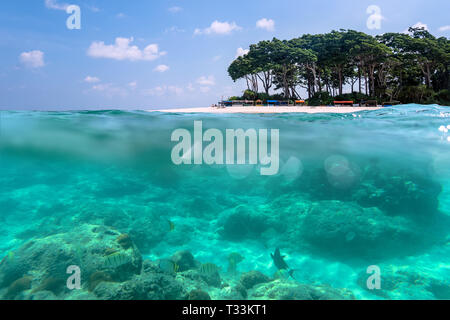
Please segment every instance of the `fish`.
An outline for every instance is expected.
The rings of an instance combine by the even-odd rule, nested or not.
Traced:
[[[14,258],[14,251],[13,253],[12,251],[8,253],[0,262],[0,266],[7,262],[7,261],[12,262]]]
[[[272,258],[274,263],[278,270],[286,270],[291,278],[295,280],[293,274],[295,271],[294,269],[290,269],[290,268],[284,260],[285,256],[282,256],[278,247],[272,255],[271,253],[271,258]]]
[[[287,270],[281,269],[283,270],[277,270],[274,274],[273,278],[278,279],[284,280],[288,280],[290,276],[291,275],[289,275]]]
[[[202,264],[199,269],[199,272],[204,275],[212,275],[219,272],[220,268],[216,265],[212,263],[204,263],[206,264]]]
[[[121,253],[114,253],[105,257],[104,265],[107,269],[108,268],[114,269],[131,262],[131,256]]]
[[[246,258],[242,257],[239,253],[232,252],[234,253],[230,253],[228,257],[229,262],[232,263],[233,263],[237,264],[241,262]]]
[[[170,232],[175,230],[175,225],[172,221],[168,220],[169,226],[169,230]]]
[[[161,259],[160,261],[159,259],[158,267],[163,271],[167,273],[172,273],[170,274],[177,273],[179,270],[179,265],[171,260],[167,259]]]

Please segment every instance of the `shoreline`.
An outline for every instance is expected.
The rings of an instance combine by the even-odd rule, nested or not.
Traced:
[[[383,107],[330,107],[326,106],[308,107],[303,106],[301,107],[229,107],[221,109],[212,107],[192,108],[160,109],[162,110],[148,110],[148,112],[177,113],[201,113],[224,114],[268,114],[291,113],[306,113],[310,114],[319,113],[329,113],[342,114],[373,110],[379,110]]]

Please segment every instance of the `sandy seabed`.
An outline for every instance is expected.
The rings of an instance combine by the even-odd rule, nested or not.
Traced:
[[[369,110],[377,110],[382,108],[380,107],[337,107],[319,106],[317,107],[229,107],[220,109],[220,108],[207,107],[193,108],[180,108],[176,109],[154,110],[150,110],[150,112],[180,113],[215,113],[220,114],[243,113],[249,114],[264,113],[351,113]]]

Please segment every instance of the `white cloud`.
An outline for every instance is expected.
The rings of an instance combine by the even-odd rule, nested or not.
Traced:
[[[189,83],[186,88],[187,88],[187,90],[191,92],[195,91],[195,89],[193,85],[191,84],[193,83]]]
[[[413,28],[422,28],[426,30],[429,30],[428,25],[421,22],[420,22],[416,23],[416,24],[411,27]]]
[[[175,7],[170,7],[168,10],[172,13],[177,13],[183,10],[184,9],[178,6],[173,6]]]
[[[421,28],[427,31],[429,31],[428,25],[421,22],[418,22],[411,27],[412,28]],[[409,28],[402,32],[408,34],[409,34]]]
[[[199,89],[201,93],[206,93],[210,92],[211,88],[210,90],[210,87],[200,87],[200,89]]]
[[[96,83],[100,82],[100,79],[97,77],[87,76],[84,80],[85,82],[90,83]]]
[[[183,29],[176,26],[173,26],[169,28],[166,28],[164,32],[167,33],[183,33],[187,31]]]
[[[213,57],[213,61],[216,62],[220,60],[221,60],[222,56],[218,55],[218,56]]]
[[[130,82],[128,85],[131,89],[135,89],[137,86],[137,81],[132,81],[134,82]]]
[[[450,31],[450,25],[445,25],[447,26],[443,26],[439,28],[439,31],[443,32],[448,31]]]
[[[197,81],[197,83],[203,86],[214,86],[215,84],[215,80],[214,76],[210,76],[206,77],[207,76],[201,76]]]
[[[160,65],[159,65],[153,70],[157,72],[163,73],[169,70],[171,68],[166,65],[162,64]]]
[[[226,22],[220,22],[216,20],[212,23],[210,27],[203,29],[195,29],[194,34],[196,35],[205,34],[209,35],[210,34],[218,34],[225,35],[230,34],[234,31],[241,30],[242,28],[238,26],[235,22],[230,23]]]
[[[249,50],[248,49],[238,48],[236,52],[236,58],[243,56],[249,53]]]
[[[257,28],[264,29],[268,31],[274,31],[275,29],[275,21],[271,19],[268,19],[264,18],[259,20],[258,20],[256,24]]]
[[[125,18],[127,16],[125,14],[121,12],[122,13],[118,13],[116,16],[116,18],[121,19]]]
[[[111,98],[117,96],[125,97],[128,95],[128,91],[123,88],[114,85],[110,83],[105,83],[107,84],[99,84],[92,86],[92,90],[103,94],[109,98]]]
[[[146,47],[142,50],[135,46],[130,45],[134,40],[132,37],[130,38],[116,38],[114,45],[105,45],[104,41],[98,42],[93,42],[88,50],[88,55],[95,58],[104,58],[118,60],[141,61],[151,61],[156,59],[166,54],[166,52],[160,52],[159,49],[158,44],[151,44]]]
[[[45,6],[49,9],[60,10],[64,10],[64,12],[69,5],[65,3],[58,3],[57,0],[45,0]]]
[[[43,52],[38,50],[33,50],[35,51],[25,52],[21,53],[20,58],[21,63],[28,67],[33,68],[37,68],[42,67],[45,65],[44,60],[44,54]]]
[[[183,94],[185,90],[181,87],[175,86],[168,86],[164,85],[162,86],[158,86],[151,89],[143,90],[142,93],[144,95],[153,96],[174,95],[179,96]]]
[[[97,13],[101,11],[100,8],[94,6],[86,5],[86,7],[90,10],[95,13]]]

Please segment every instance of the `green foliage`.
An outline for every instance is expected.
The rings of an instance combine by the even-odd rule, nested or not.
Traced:
[[[280,40],[275,38],[270,41],[264,41],[251,45],[248,54],[238,58],[229,66],[228,73],[234,81],[245,79],[249,91],[245,92],[241,100],[265,100],[272,99],[281,100],[301,98],[298,88],[306,88],[310,102],[314,104],[320,103],[324,104],[338,98],[358,102],[362,100],[399,100],[404,103],[414,102],[421,103],[447,103],[446,93],[450,88],[450,40],[444,37],[437,38],[422,28],[410,28],[408,33],[388,33],[374,37],[354,30],[341,30],[323,34],[312,35],[308,34],[289,40]],[[359,93],[344,94],[345,85],[351,86],[352,90]],[[281,92],[272,97],[269,93],[270,89]],[[264,90],[264,94],[259,93],[260,84]],[[333,94],[338,97],[332,99]]]
[[[317,92],[314,96],[307,101],[308,105],[310,106],[314,106],[329,105],[333,104],[334,98],[327,92]]]
[[[256,100],[258,96],[259,95],[255,92],[251,90],[246,90],[244,91],[243,100]]]
[[[361,93],[357,92],[351,92],[353,93],[348,93],[336,96],[335,98],[334,96],[334,100],[339,101],[353,101],[356,103],[360,103],[361,101],[376,100],[378,98]]]

